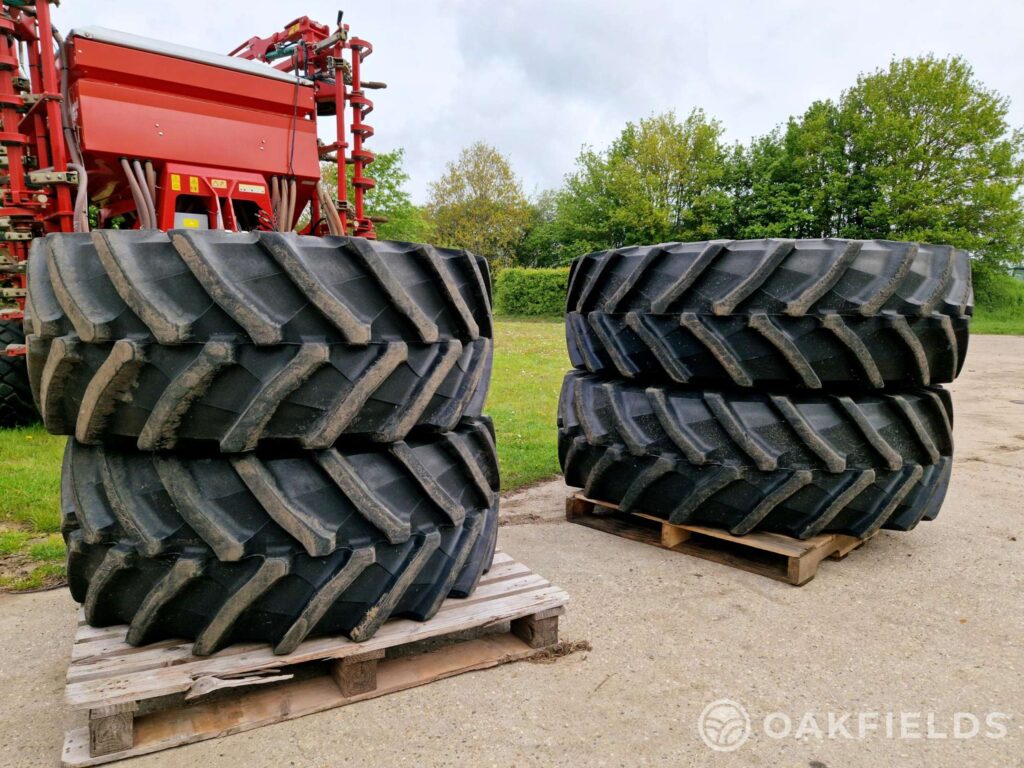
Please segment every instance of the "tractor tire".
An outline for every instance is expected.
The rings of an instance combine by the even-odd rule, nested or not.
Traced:
[[[459,339],[423,345],[397,341],[363,346],[315,343],[260,346],[213,340],[202,344],[163,345],[123,339],[114,343],[88,344],[71,335],[47,341],[30,336],[30,364],[39,395],[45,427],[53,434],[73,435],[82,443],[134,446],[143,451],[216,445],[224,454],[253,450],[262,442],[289,443],[308,449],[327,449],[343,436],[360,436],[385,443],[403,439],[415,426],[440,432],[453,429],[464,417],[480,417],[488,388],[491,370],[491,339],[482,338],[462,344]]]
[[[24,344],[25,340],[20,321],[1,320],[0,325],[0,428],[10,428],[29,425],[39,421],[39,414],[33,401],[25,357],[5,355],[5,350],[8,344]]]
[[[167,638],[194,639],[194,654],[205,655],[234,642],[270,642],[276,653],[290,653],[308,636],[345,634],[358,642],[370,638],[389,616],[428,620],[448,596],[467,596],[491,564],[497,529],[498,469],[490,421],[469,419],[452,432],[382,446],[297,453],[291,456],[185,457],[117,450],[68,442],[62,476],[63,531],[68,547],[68,578],[73,598],[83,604],[86,620],[93,626],[128,624],[127,642],[136,646]]]
[[[625,512],[640,511],[676,524],[695,524],[725,529],[738,536],[757,530],[776,532],[803,539],[828,532],[867,538],[880,528],[910,530],[922,519],[934,519],[944,498],[952,464],[951,405],[948,393],[940,388],[912,389],[900,394],[827,395],[814,393],[797,395],[707,391],[635,386],[572,371],[565,379],[559,405],[559,454],[567,485],[583,488],[586,497],[619,505]]]
[[[46,340],[74,333],[84,343],[105,343],[125,339],[169,345],[223,341],[261,345],[304,343],[363,345],[395,341],[422,343],[456,340],[464,342],[491,337],[490,280],[486,260],[466,252],[413,244],[345,237],[304,237],[288,233],[178,230],[172,232],[97,230],[90,234],[52,234],[33,242],[28,263],[27,332]]]
[[[968,342],[969,317],[906,317],[901,315],[865,317],[793,317],[759,314],[722,316],[707,315],[672,316],[592,312],[588,315],[569,313],[566,318],[567,345],[572,366],[597,374],[622,377],[633,381],[668,381],[695,386],[734,386],[746,388],[803,389],[857,389],[929,385],[952,382],[962,369]]]
[[[669,381],[706,386],[877,389],[892,386],[924,386],[952,381],[963,367],[973,302],[969,254],[952,248],[910,243],[824,239],[794,240],[719,241],[622,248],[581,257],[572,264],[567,302],[567,340],[573,365],[596,373],[644,381]]]
[[[400,440],[417,427],[449,431],[464,417],[479,417],[489,384],[492,357],[490,287],[486,262],[465,252],[401,243],[375,242],[354,238],[311,238],[275,233],[97,231],[89,235],[52,235],[34,242],[28,265],[29,376],[48,430],[89,444],[134,445],[145,451],[215,442],[224,453],[250,451],[263,442],[291,442],[314,450],[328,447],[342,436],[364,436],[383,442]]]

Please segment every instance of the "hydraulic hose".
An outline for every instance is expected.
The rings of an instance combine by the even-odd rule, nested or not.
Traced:
[[[72,162],[84,168],[84,162],[77,139],[72,127],[68,82],[68,66],[67,55],[62,36],[57,30],[53,28],[53,38],[57,42],[61,66],[61,76],[60,80],[62,129]]]
[[[148,211],[138,180],[135,176],[130,164],[126,158],[121,158],[120,162],[122,169],[126,176],[131,190],[141,228],[146,229],[151,228]]]
[[[139,160],[134,160],[133,166],[138,182],[142,192],[142,197],[147,209],[149,219],[151,228],[157,228],[157,219],[154,201],[150,193],[144,170]]]
[[[275,227],[278,232],[283,231],[284,219],[287,208],[287,183],[282,179],[278,179],[278,204],[275,213]]]
[[[69,168],[77,173],[79,178],[78,187],[76,194],[74,206],[73,227],[75,232],[90,232],[88,216],[88,174],[83,166],[73,162],[68,164]]]
[[[152,162],[148,160],[145,163],[145,173],[150,195],[155,203],[157,192],[157,181],[156,172]]]
[[[297,183],[294,178],[289,181],[289,204],[285,229],[284,231],[292,231],[295,219],[295,211],[297,203]]]
[[[349,234],[346,230],[345,222],[340,215],[340,213],[335,201],[334,196],[330,194],[328,189],[325,188],[325,195],[329,209],[334,220],[338,236],[345,236]]]
[[[324,206],[323,201],[322,186],[320,182],[318,181],[315,186],[314,193],[316,198],[317,206],[320,212],[320,217],[327,225],[329,233],[333,235],[334,233],[333,223],[330,218],[329,213]],[[311,235],[316,233],[311,230]]]
[[[336,236],[344,235],[341,220],[336,208],[329,194],[323,184],[318,181],[316,189],[323,215],[327,222],[330,233]]]
[[[289,193],[287,180],[281,177],[280,184],[281,193],[277,229],[282,232],[286,230],[286,221],[289,204]]]
[[[279,230],[279,224],[280,190],[277,176],[273,176],[270,181],[272,214],[274,230]]]
[[[52,29],[53,37],[58,46],[58,53],[61,65],[60,87],[61,97],[60,110],[63,136],[71,159],[67,166],[79,175],[79,183],[74,205],[73,226],[75,232],[90,232],[88,217],[88,176],[78,142],[72,126],[70,108],[67,54],[62,36],[56,29]]]

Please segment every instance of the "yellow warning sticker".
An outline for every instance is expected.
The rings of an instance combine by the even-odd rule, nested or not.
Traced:
[[[170,179],[171,187],[172,191],[181,191],[181,176],[178,174],[171,174]]]
[[[266,193],[266,189],[265,185],[255,184],[239,183],[238,188],[239,192],[261,195]]]
[[[199,178],[190,175],[189,180],[189,191],[192,193],[199,193]]]
[[[188,228],[199,229],[201,224],[200,220],[196,218],[184,217],[181,221],[184,228]]]
[[[210,180],[211,187],[218,189],[227,189],[227,181],[222,179],[217,179],[215,178]]]
[[[290,36],[291,35],[295,34],[300,31],[301,27],[301,23],[297,23],[288,29],[286,34]]]

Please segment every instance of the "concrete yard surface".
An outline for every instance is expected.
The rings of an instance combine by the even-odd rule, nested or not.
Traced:
[[[940,517],[910,533],[884,532],[841,562],[825,561],[814,580],[800,589],[756,575],[615,537],[563,521],[566,488],[558,481],[507,498],[499,546],[572,595],[561,633],[566,640],[588,640],[593,648],[549,663],[519,663],[464,675],[328,712],[133,760],[132,768],[402,766],[635,766],[1024,766],[1024,337],[974,337],[963,376],[953,385],[957,452],[951,488]],[[68,713],[61,699],[77,607],[65,590],[0,598],[0,745],[0,766],[56,766],[65,728],[85,724],[84,713]],[[702,710],[720,698],[741,705],[751,723],[749,739],[733,752],[713,752],[697,730]],[[704,719],[712,744],[718,727],[746,727],[742,712],[723,704]]]

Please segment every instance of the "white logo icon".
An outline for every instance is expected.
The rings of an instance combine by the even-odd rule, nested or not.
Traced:
[[[708,704],[701,713],[698,722],[698,731],[703,741],[710,749],[720,752],[732,752],[743,746],[751,735],[751,723],[749,715],[743,706],[733,700],[719,699]]]

